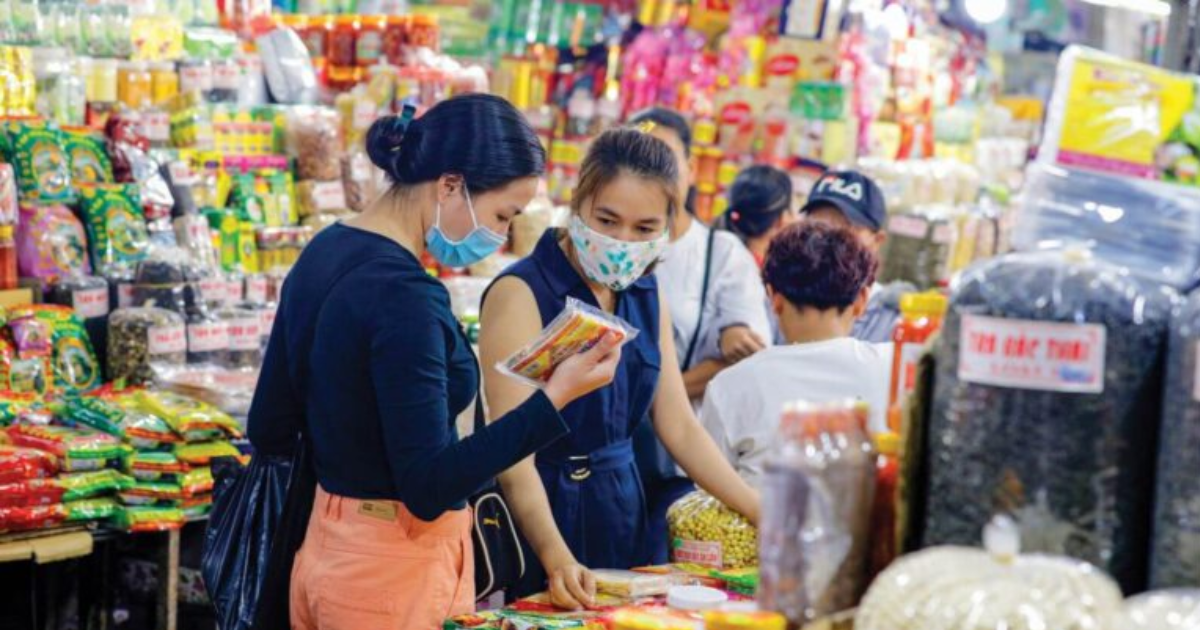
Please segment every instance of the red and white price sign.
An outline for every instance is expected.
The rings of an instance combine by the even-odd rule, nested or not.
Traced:
[[[153,355],[174,354],[187,352],[188,336],[186,328],[181,325],[169,325],[149,328],[148,334],[149,339],[148,354]]]
[[[106,316],[110,311],[109,293],[107,288],[77,290],[72,296],[72,306],[79,316],[86,319]]]
[[[721,543],[713,542],[686,540],[677,540],[673,550],[673,556],[680,562],[718,568],[723,568],[723,548]]]
[[[141,122],[143,133],[150,142],[166,142],[170,140],[170,119],[168,114],[164,112],[148,112],[143,114]]]
[[[201,281],[199,285],[200,289],[201,297],[205,302],[224,302],[226,291],[226,284],[223,279],[209,278]]]
[[[260,327],[262,335],[266,336],[270,336],[276,319],[276,314],[277,312],[275,308],[268,308],[260,312]]]
[[[347,206],[343,184],[339,181],[316,183],[313,187],[312,194],[315,207],[320,212],[345,209]]]
[[[118,308],[127,308],[133,306],[134,300],[134,286],[130,283],[120,283],[117,288],[118,302]]]
[[[267,302],[268,288],[268,282],[266,278],[262,276],[252,276],[247,278],[245,300],[253,304],[261,304]]]
[[[262,341],[262,331],[261,322],[258,317],[245,317],[227,321],[227,327],[229,339],[229,349],[236,351],[252,351],[260,348]]]
[[[225,322],[207,322],[187,325],[188,349],[192,352],[212,352],[229,349],[230,343],[227,328]]]
[[[1066,324],[965,315],[962,319],[958,376],[961,381],[978,384],[1045,391],[1098,394],[1103,392],[1106,351],[1106,327],[1095,324]]]
[[[241,279],[233,279],[225,282],[225,289],[223,302],[227,305],[234,305],[242,301],[243,297],[243,291],[244,287]]]

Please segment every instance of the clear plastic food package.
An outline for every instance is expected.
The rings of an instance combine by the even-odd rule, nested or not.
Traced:
[[[341,185],[341,169],[342,141],[340,121],[336,110],[321,108],[294,108],[289,115],[287,122],[287,134],[289,154],[297,160],[296,166],[297,180],[337,181]]]
[[[88,254],[88,242],[82,224],[66,206],[57,205],[22,205],[19,210],[20,228],[17,232],[17,252],[19,269],[22,275],[38,278],[47,281],[54,281],[62,277],[89,274],[91,269]]]
[[[1020,543],[1015,524],[1001,517],[984,532],[986,550],[964,547],[934,547],[902,557],[881,574],[868,591],[856,613],[855,630],[1032,630],[1038,628],[1061,630],[1127,630],[1118,624],[1123,599],[1119,588],[1108,576],[1088,563],[1057,556],[1019,555]]]
[[[672,562],[694,564],[718,569],[750,567],[758,564],[758,539],[756,529],[745,518],[705,492],[696,490],[672,504],[667,513],[667,520]]]
[[[124,381],[132,385],[140,385],[153,382],[155,375],[152,365],[157,363],[179,366],[185,364],[187,351],[187,333],[183,317],[177,313],[159,308],[123,308],[113,312],[109,321],[109,338],[108,355],[109,379],[116,381]]]
[[[601,569],[592,571],[598,592],[631,600],[665,595],[672,584],[668,575],[652,575],[630,571]]]
[[[1030,551],[1069,556],[1090,562],[1109,572],[1128,593],[1144,589],[1149,542],[1156,439],[1162,390],[1161,371],[1171,312],[1180,301],[1171,288],[1149,283],[1077,250],[1006,255],[966,269],[955,285],[939,343],[935,346],[936,374],[927,430],[928,474],[921,494],[927,498],[922,525],[922,545],[974,545],[980,529],[999,513],[1015,518]]]
[[[1200,589],[1173,589],[1146,593],[1126,600],[1123,623],[1119,630],[1193,630],[1200,627]]]
[[[784,410],[781,425],[781,443],[767,463],[761,486],[763,511],[760,521],[759,603],[764,609],[782,612],[791,623],[801,626],[811,621],[853,608],[867,587],[870,527],[876,479],[876,462],[867,426],[869,410],[865,404],[848,401],[822,405],[795,403]]]
[[[1184,587],[1200,585],[1200,488],[1200,379],[1200,292],[1194,292],[1173,317],[1168,345],[1166,374],[1157,467],[1153,535],[1150,551],[1150,587],[1155,589]]]
[[[626,322],[615,316],[573,298],[568,298],[565,309],[548,324],[535,340],[496,366],[496,370],[540,388],[546,385],[558,364],[571,356],[587,351],[600,341],[606,333],[614,333],[622,344],[635,338],[639,332]]]

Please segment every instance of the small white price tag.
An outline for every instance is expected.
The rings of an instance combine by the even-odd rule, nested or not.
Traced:
[[[259,317],[250,317],[234,319],[227,322],[230,349],[237,351],[250,351],[259,349],[261,345],[262,329]]]
[[[109,293],[107,288],[100,288],[76,291],[72,297],[72,306],[79,316],[86,319],[102,317],[108,314],[110,310]]]
[[[186,327],[179,325],[151,327],[148,332],[149,339],[148,354],[153,355],[176,354],[186,352],[187,348],[188,337]]]
[[[188,348],[192,353],[205,352],[213,352],[228,349],[230,345],[226,324],[222,322],[189,324],[187,328]]]

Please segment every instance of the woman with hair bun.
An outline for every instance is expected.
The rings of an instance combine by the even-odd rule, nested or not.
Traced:
[[[780,231],[796,219],[796,214],[793,208],[793,187],[790,177],[784,172],[776,168],[764,165],[757,165],[746,168],[739,173],[728,192],[728,209],[722,220],[724,226],[743,240],[761,268],[771,241]]]
[[[303,547],[296,556],[290,588],[290,626],[297,630],[377,629],[430,630],[441,627],[444,617],[473,611],[474,585],[470,514],[464,501],[497,474],[568,434],[569,428],[559,413],[566,405],[611,381],[621,356],[614,339],[605,339],[592,350],[568,359],[556,370],[547,387],[470,437],[458,441],[453,420],[477,397],[480,377],[470,344],[451,312],[448,290],[427,275],[418,259],[426,251],[447,266],[466,266],[487,257],[503,245],[510,221],[533,199],[546,159],[537,136],[517,110],[500,98],[470,94],[447,100],[413,121],[411,111],[374,122],[365,141],[372,161],[389,175],[393,186],[359,216],[321,232],[308,246],[287,279],[249,417],[249,436],[259,455],[290,455],[302,431],[310,444],[319,485]]]

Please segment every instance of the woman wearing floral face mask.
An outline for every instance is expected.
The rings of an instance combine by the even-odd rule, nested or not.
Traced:
[[[545,571],[529,570],[517,596],[549,586],[555,603],[569,609],[593,604],[594,580],[585,567],[627,569],[649,562],[647,508],[630,441],[636,427],[649,416],[659,437],[673,457],[700,486],[755,522],[759,507],[756,493],[735,474],[695,417],[687,395],[674,346],[670,316],[650,269],[667,245],[670,218],[679,208],[676,159],[667,144],[641,129],[620,129],[607,132],[595,139],[581,167],[568,230],[547,232],[529,257],[510,268],[490,289],[483,303],[480,349],[482,364],[490,367],[531,341],[564,308],[567,298],[575,298],[614,313],[641,331],[624,349],[613,383],[573,402],[562,414],[572,433],[502,475],[500,479],[513,514]],[[485,371],[485,391],[493,416],[519,407],[532,393],[493,370]]]

